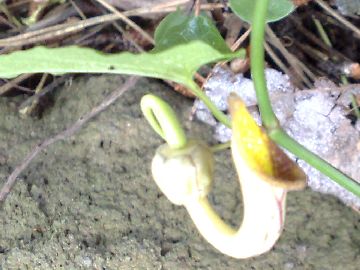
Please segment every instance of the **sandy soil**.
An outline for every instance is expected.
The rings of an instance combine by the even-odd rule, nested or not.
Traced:
[[[51,146],[34,161],[22,176],[0,211],[0,269],[314,269],[357,269],[360,264],[360,218],[358,214],[340,203],[334,198],[308,191],[290,193],[288,197],[287,219],[284,234],[270,253],[248,260],[235,260],[219,253],[201,238],[184,209],[173,205],[162,195],[150,176],[150,162],[156,148],[162,142],[145,121],[139,109],[139,100],[144,93],[151,92],[161,95],[181,114],[188,132],[197,137],[210,138],[210,128],[188,120],[192,103],[157,82],[142,79],[135,88],[128,92],[113,106],[96,118],[72,138]],[[124,79],[120,76],[90,76],[75,80],[56,92],[55,106],[45,112],[42,119],[21,119],[14,108],[19,97],[10,99],[0,99],[0,178],[2,182],[29,150],[42,139],[53,135],[72,123],[81,115],[88,111],[113,89],[119,86]],[[216,155],[216,178],[211,200],[224,219],[235,225],[241,220],[241,199],[235,174],[228,151]]]

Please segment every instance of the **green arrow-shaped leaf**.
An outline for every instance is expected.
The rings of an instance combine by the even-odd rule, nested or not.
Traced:
[[[196,17],[192,15],[188,16],[178,11],[167,16],[157,29],[155,37],[156,41],[155,49],[149,53],[133,54],[127,52],[115,54],[105,54],[92,49],[72,46],[61,48],[36,47],[31,49],[0,56],[0,77],[11,78],[23,73],[40,73],[44,72],[54,74],[73,73],[111,73],[140,75],[171,80],[188,85],[197,69],[201,66],[208,63],[241,56],[243,52],[232,53],[228,48],[217,30],[208,18],[203,15]]]

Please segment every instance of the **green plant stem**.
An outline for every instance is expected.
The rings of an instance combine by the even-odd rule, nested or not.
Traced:
[[[263,45],[264,43],[264,36],[266,23],[265,22],[269,0],[264,0],[258,1],[255,1],[255,12],[253,17],[253,21],[251,37],[251,54],[250,58],[251,62],[251,72],[254,83],[261,116],[264,126],[270,129],[277,128],[278,126],[278,121],[272,109],[270,100],[269,95],[267,89],[265,76],[264,71],[264,57],[265,57]]]
[[[295,155],[299,158],[306,161],[309,164],[324,174],[343,187],[357,196],[360,197],[360,185],[355,181],[340,171],[324,160],[317,156],[313,153],[304,147],[292,138],[283,130],[281,128],[272,131],[269,135],[273,141],[274,141],[279,145]]]
[[[308,163],[343,187],[357,196],[360,197],[360,184],[344,174],[294,140],[282,130],[272,109],[267,89],[264,68],[264,47],[263,47],[265,31],[265,21],[269,0],[255,1],[255,11],[253,19],[251,38],[251,70],[256,92],[258,102],[263,124],[268,132],[270,138],[278,144]]]
[[[187,82],[186,86],[192,91],[194,95],[198,97],[208,108],[216,119],[223,124],[228,127],[231,128],[231,122],[229,118],[222,112],[221,112],[211,100],[206,95],[192,79],[191,81]]]
[[[321,38],[325,44],[331,48],[332,48],[332,44],[323,26],[319,20],[315,18],[313,18],[313,20],[317,29],[318,32]]]

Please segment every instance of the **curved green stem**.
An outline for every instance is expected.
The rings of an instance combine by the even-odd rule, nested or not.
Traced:
[[[144,115],[154,130],[167,142],[171,149],[179,149],[184,147],[187,143],[186,135],[175,113],[168,103],[156,96],[151,94],[146,94],[148,95],[143,96],[140,103],[141,109]]]
[[[211,112],[216,119],[223,124],[228,127],[231,128],[231,122],[227,116],[216,107],[216,106],[209,98],[199,87],[195,82],[191,80],[192,81],[187,82],[186,86],[193,92],[193,94],[197,96],[207,107]]]
[[[311,165],[343,187],[357,196],[360,197],[360,185],[355,181],[307,149],[297,142],[282,130],[274,113],[271,104],[268,93],[264,71],[264,49],[263,45],[264,41],[265,29],[266,22],[265,21],[269,0],[261,0],[255,1],[255,11],[253,19],[251,38],[251,71],[255,86],[256,93],[263,124],[267,130],[271,139],[275,142]]]

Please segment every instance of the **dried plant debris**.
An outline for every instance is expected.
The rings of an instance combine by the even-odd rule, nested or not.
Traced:
[[[164,9],[170,1],[166,0],[104,0],[107,2],[111,5],[121,10],[130,10],[140,8],[150,8],[156,5],[159,5],[164,4]],[[148,18],[157,19],[162,16],[161,13],[147,13],[143,14],[142,13],[142,17]]]
[[[339,11],[344,15],[356,15],[356,14],[360,15],[360,1],[358,0],[336,0],[335,2],[337,6]]]
[[[272,69],[266,69],[267,84],[274,110],[282,126],[293,138],[356,180],[360,183],[360,172],[358,168],[360,163],[360,121],[352,122],[348,117],[351,107],[351,96],[360,94],[360,87],[349,87],[340,89],[328,80],[322,80],[315,82],[316,89],[299,91],[292,86],[288,76]],[[207,82],[204,87],[206,93],[211,99],[224,113],[229,109],[226,101],[230,92],[236,92],[244,101],[259,125],[261,121],[257,106],[253,82],[241,74],[234,75],[231,71],[225,69],[217,68],[212,76]],[[308,176],[308,184],[314,191],[335,195],[348,205],[360,210],[360,199],[341,187],[301,160],[297,160],[298,164],[302,167]],[[194,105],[196,118],[213,126],[215,138],[222,142],[230,140],[232,131],[216,121],[203,104],[197,100]]]
[[[166,0],[107,0],[105,1],[114,6],[125,10],[130,9],[138,8],[143,7],[149,7],[154,5],[155,4],[164,3],[169,2]]]

